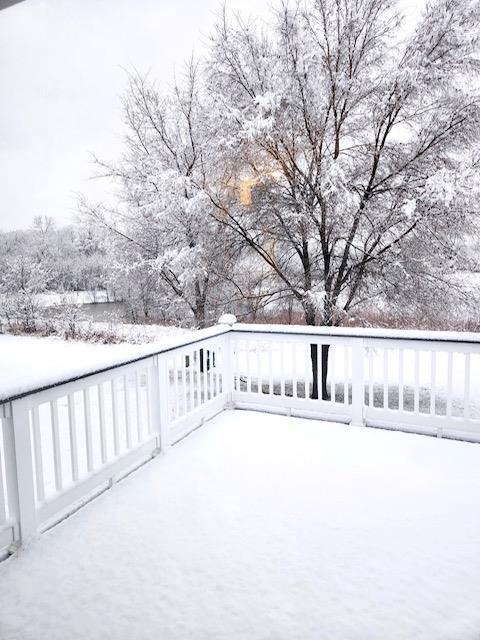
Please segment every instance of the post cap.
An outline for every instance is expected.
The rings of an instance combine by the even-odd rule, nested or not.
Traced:
[[[220,324],[226,324],[231,326],[237,322],[237,319],[235,315],[231,314],[223,314],[218,320],[219,325]]]

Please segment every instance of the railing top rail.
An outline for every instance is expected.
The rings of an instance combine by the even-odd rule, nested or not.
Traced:
[[[226,325],[216,325],[209,328],[200,330],[186,336],[179,338],[168,339],[165,343],[163,347],[149,351],[147,349],[137,357],[127,359],[123,359],[103,367],[88,370],[82,373],[51,381],[45,384],[25,389],[18,393],[3,396],[0,388],[0,405],[4,404],[38,393],[70,383],[120,368],[126,365],[132,364],[185,347],[199,343],[213,337],[223,335],[232,329]]]
[[[292,325],[263,325],[238,323],[233,325],[232,329],[236,332],[263,334],[279,334],[313,336],[343,337],[350,338],[370,338],[377,339],[451,343],[480,344],[480,333],[408,330],[375,328],[358,328]]]

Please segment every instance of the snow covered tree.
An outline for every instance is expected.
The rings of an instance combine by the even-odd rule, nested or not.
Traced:
[[[27,332],[36,330],[41,311],[39,295],[46,290],[50,275],[50,263],[35,260],[35,247],[31,232],[19,232],[0,233],[0,303],[1,313],[11,327],[18,327]]]
[[[192,318],[196,326],[205,327],[218,301],[219,294],[226,282],[223,277],[229,258],[229,230],[217,222],[212,214],[213,205],[205,190],[208,170],[208,155],[206,151],[210,144],[210,114],[203,102],[198,67],[191,61],[183,81],[175,84],[172,90],[163,94],[145,78],[136,74],[129,77],[129,86],[124,102],[124,111],[128,132],[125,155],[120,162],[112,165],[101,163],[103,175],[115,178],[121,184],[122,202],[117,211],[108,212],[83,205],[83,210],[111,229],[121,241],[117,255],[117,272],[126,286],[129,274],[134,288],[139,273],[145,286],[144,294],[155,297],[156,311],[163,315],[168,307],[171,318]]]
[[[410,254],[413,245],[443,248],[442,239],[463,228],[478,204],[464,186],[465,155],[479,139],[478,49],[480,9],[478,2],[467,0],[439,0],[429,3],[413,34],[404,41],[398,39],[401,20],[393,0],[308,0],[279,7],[269,28],[263,30],[224,13],[214,33],[208,71],[210,91],[218,112],[217,135],[221,152],[211,196],[217,219],[240,237],[245,244],[268,265],[280,289],[289,290],[303,310],[307,324],[337,325],[360,304],[384,293],[390,275],[395,274],[398,283],[407,270],[434,288],[439,280],[438,260],[429,261]],[[322,351],[322,397],[327,398],[326,379],[328,347]],[[316,345],[311,350],[314,378],[312,397],[318,397]],[[251,194],[239,198],[242,183],[251,189]]]

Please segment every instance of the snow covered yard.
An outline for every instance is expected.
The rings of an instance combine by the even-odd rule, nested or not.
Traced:
[[[480,446],[466,443],[233,410],[222,414],[174,447],[167,456],[156,459],[33,543],[18,556],[0,565],[0,637],[4,640],[82,639],[176,639],[375,640],[475,640],[480,636],[480,508]]]

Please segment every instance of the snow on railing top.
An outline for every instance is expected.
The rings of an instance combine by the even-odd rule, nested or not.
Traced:
[[[293,325],[253,324],[236,323],[236,318],[231,314],[224,314],[219,320],[219,324],[207,329],[203,329],[190,334],[164,340],[161,344],[151,343],[142,347],[138,346],[138,355],[129,358],[122,354],[112,354],[87,366],[69,363],[67,367],[55,368],[45,363],[41,363],[41,374],[37,368],[37,373],[21,383],[14,381],[0,389],[0,403],[9,402],[31,394],[131,364],[229,332],[257,334],[313,336],[324,336],[367,339],[400,340],[446,343],[480,344],[480,333],[407,330],[332,327]],[[9,371],[9,363],[2,352],[1,366],[5,371]],[[17,362],[20,355],[16,352],[13,355]],[[26,364],[30,367],[32,360]]]
[[[6,403],[17,399],[71,382],[109,371],[126,365],[131,364],[184,347],[221,335],[230,331],[230,327],[226,325],[216,325],[210,328],[200,330],[180,337],[168,338],[159,343],[152,343],[138,347],[137,355],[125,358],[125,353],[117,354],[113,353],[93,362],[91,366],[78,365],[74,362],[60,370],[55,366],[50,368],[48,362],[39,362],[32,368],[37,371],[34,376],[26,377],[26,381],[21,383],[14,381],[0,389],[0,403]],[[12,365],[5,357],[5,352],[1,352],[0,357],[0,365],[7,373]],[[31,352],[24,357],[31,358],[24,364],[31,369],[35,354]],[[12,357],[17,362],[21,355],[15,349]],[[56,365],[55,361],[51,364]]]
[[[308,326],[302,325],[248,324],[238,323],[231,328],[236,332],[297,335],[330,336],[354,338],[367,338],[397,340],[428,341],[441,342],[456,342],[470,344],[480,344],[480,333],[446,331],[433,331],[373,328],[343,327]]]

